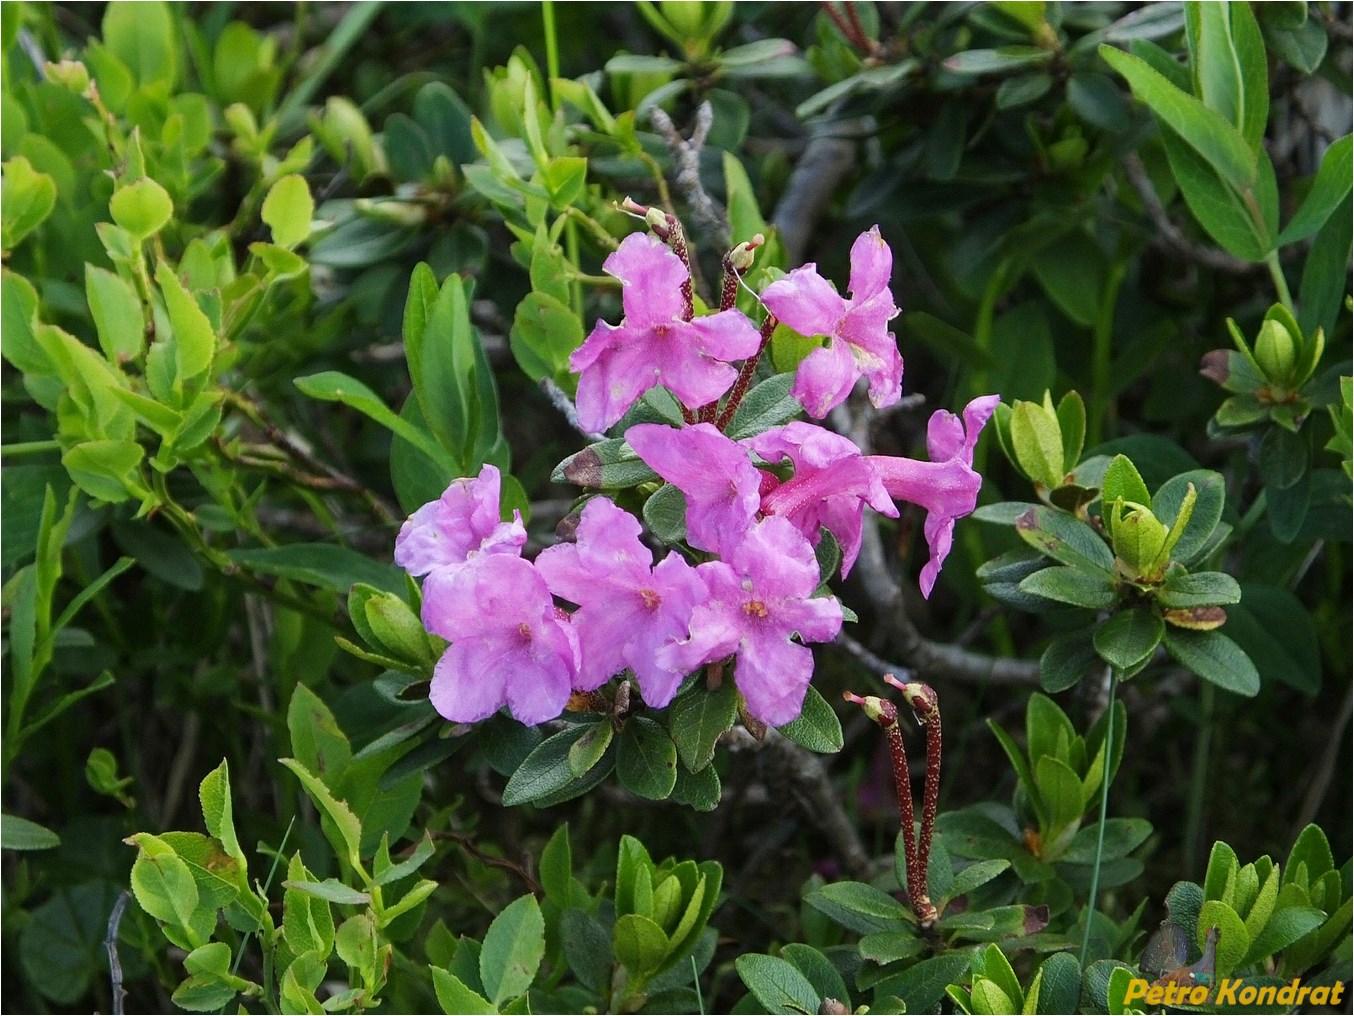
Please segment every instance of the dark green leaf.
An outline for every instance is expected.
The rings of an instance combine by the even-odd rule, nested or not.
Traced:
[[[893,994],[904,1001],[907,1012],[921,1012],[930,1011],[944,995],[946,986],[959,980],[968,969],[973,949],[959,949],[923,960],[900,974],[889,978],[874,986],[876,996],[885,997]]]
[[[944,60],[942,66],[947,70],[954,73],[975,75],[1003,72],[1049,61],[1054,54],[1050,51],[1039,47],[1011,45],[994,49],[978,49],[961,52]]]
[[[840,721],[832,708],[816,689],[809,685],[806,691],[801,713],[793,722],[778,728],[782,735],[811,751],[826,754],[836,753],[842,749],[844,742]]]
[[[1354,171],[1351,136],[1347,135],[1332,143],[1327,149],[1316,177],[1302,205],[1278,238],[1277,245],[1282,246],[1302,240],[1317,233],[1325,224],[1335,210],[1349,194],[1351,189],[1351,175]]]
[[[351,549],[332,544],[309,543],[228,551],[228,556],[238,565],[255,572],[298,581],[346,594],[353,584],[361,582],[392,593],[401,594],[405,588],[404,576],[398,570]]]
[[[1309,694],[1315,694],[1320,688],[1322,676],[1319,633],[1316,622],[1305,606],[1293,593],[1279,587],[1257,583],[1246,583],[1240,587],[1240,603],[1228,609],[1226,632],[1250,658],[1264,682],[1280,681]]]
[[[731,728],[736,717],[737,691],[732,681],[725,680],[717,690],[709,691],[699,681],[687,692],[673,701],[669,714],[669,728],[682,761],[690,772],[695,773],[705,768],[712,761],[718,737]]]
[[[1193,470],[1173,477],[1158,489],[1151,503],[1152,512],[1160,522],[1169,528],[1174,526],[1190,485],[1195,486],[1196,498],[1189,520],[1171,553],[1173,560],[1189,563],[1209,542],[1222,517],[1226,493],[1225,485],[1221,475],[1211,470]]]
[[[510,778],[503,794],[503,806],[513,806],[542,798],[565,788],[574,778],[569,766],[569,753],[574,743],[588,732],[589,725],[576,725],[552,735],[533,748]]]
[[[1017,532],[1027,543],[1065,565],[1088,571],[1111,571],[1114,563],[1113,554],[1099,535],[1088,525],[1065,514],[1042,506],[1031,508],[1016,521]]]
[[[1151,608],[1139,607],[1118,613],[1097,627],[1094,634],[1094,644],[1100,656],[1122,672],[1131,670],[1147,660],[1155,650],[1164,635],[1164,625],[1159,615]]]
[[[795,379],[793,372],[776,375],[761,382],[748,391],[736,410],[727,432],[729,437],[735,440],[741,440],[761,433],[767,429],[787,423],[801,415],[802,408],[799,402],[789,394]]]
[[[655,800],[665,800],[671,792],[676,779],[677,749],[667,731],[659,723],[645,717],[636,717],[629,720],[619,735],[616,762],[617,777],[624,787],[641,796]]]
[[[813,1014],[819,1011],[821,998],[809,980],[792,964],[776,957],[749,953],[738,957],[735,964],[740,977],[767,1013],[778,1014]]]
[[[1067,566],[1057,566],[1040,569],[1019,582],[1019,589],[1023,592],[1075,606],[1097,609],[1108,608],[1114,604],[1118,595],[1113,579],[1101,571],[1090,572]]]
[[[681,490],[672,484],[664,484],[645,501],[642,512],[646,526],[658,539],[667,544],[676,544],[686,537],[686,500]]]
[[[1164,635],[1165,643],[1172,656],[1201,677],[1227,690],[1241,695],[1254,696],[1260,689],[1260,679],[1255,667],[1247,655],[1231,640],[1217,631],[1188,631],[1168,628]]]
[[[60,838],[56,833],[33,821],[17,816],[6,814],[0,817],[0,848],[21,851],[43,850],[59,846],[61,842]]]

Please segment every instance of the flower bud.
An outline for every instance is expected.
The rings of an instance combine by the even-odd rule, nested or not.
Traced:
[[[47,63],[45,67],[45,74],[49,81],[74,93],[83,95],[87,92],[90,82],[88,71],[85,65],[80,61],[63,60],[58,63],[52,62]]]
[[[892,703],[874,696],[859,697],[848,690],[842,694],[845,700],[861,706],[869,718],[884,727],[896,725],[897,715],[896,708]]]
[[[745,273],[752,265],[755,257],[754,252],[756,248],[762,245],[765,241],[763,234],[758,233],[750,240],[738,244],[730,252],[728,256],[729,263],[735,270],[741,274]]]
[[[1144,506],[1133,505],[1128,511],[1118,518],[1113,527],[1113,548],[1116,556],[1130,577],[1151,580],[1157,579],[1165,563],[1162,552],[1166,544],[1169,530]]]
[[[1254,351],[1256,360],[1268,379],[1274,384],[1283,385],[1290,381],[1297,358],[1298,346],[1293,335],[1280,321],[1270,318],[1263,323],[1256,340]]]

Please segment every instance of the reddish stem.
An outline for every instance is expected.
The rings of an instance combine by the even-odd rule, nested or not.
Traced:
[[[918,682],[902,682],[888,674],[884,680],[901,691],[907,704],[912,708],[919,723],[925,728],[927,740],[927,763],[924,790],[921,827],[918,843],[918,857],[920,869],[924,872],[928,869],[940,784],[942,753],[942,727],[936,692],[928,685]],[[924,927],[934,922],[937,915],[928,898],[922,900],[932,913],[929,922],[915,906]]]
[[[773,332],[778,322],[774,314],[769,314],[760,329],[761,341],[756,352],[744,362],[723,410],[715,424],[720,431],[724,431],[732,420],[739,405],[750,387],[761,357],[769,344]]]

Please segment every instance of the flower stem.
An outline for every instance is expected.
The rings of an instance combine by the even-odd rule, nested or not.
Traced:
[[[1101,794],[1093,868],[1084,930],[1079,959],[1082,970],[1086,967],[1093,919],[1098,895],[1104,843],[1104,835],[1107,818],[1109,786],[1113,768],[1114,707],[1119,676],[1116,668],[1111,667],[1104,749],[1104,761],[1101,779]]]
[[[739,405],[749,389],[761,357],[768,346],[772,335],[778,322],[774,314],[769,314],[761,327],[761,341],[756,352],[744,362],[726,403],[723,412],[719,415],[716,425],[719,430],[724,431],[732,420]]]
[[[1282,305],[1292,313],[1295,313],[1293,301],[1285,276],[1276,251],[1271,251],[1266,257],[1265,262],[1273,280],[1277,296]]]

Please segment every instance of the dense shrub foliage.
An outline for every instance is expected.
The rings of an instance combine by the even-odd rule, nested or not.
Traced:
[[[1146,986],[1202,991],[1190,1004],[1224,1012],[1299,980],[1318,1005],[1351,979],[1351,55],[1348,5],[1320,3],[549,3],[26,5],[1,6],[3,206],[3,997],[12,1011],[483,1012],[1136,1012]]]

